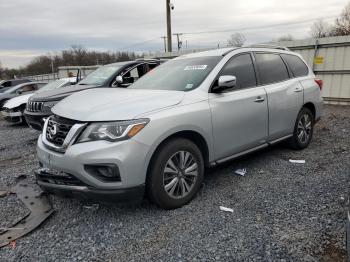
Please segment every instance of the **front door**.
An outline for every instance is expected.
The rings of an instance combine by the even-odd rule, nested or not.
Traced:
[[[215,155],[216,159],[222,159],[243,151],[265,144],[268,136],[268,110],[266,90],[262,87],[257,87],[256,77],[251,55],[252,54],[246,53],[234,57],[227,63],[221,72],[218,77],[222,75],[232,75],[236,77],[237,81],[236,87],[223,93],[218,94],[214,93],[209,93],[209,103],[211,108],[212,118],[214,146]]]

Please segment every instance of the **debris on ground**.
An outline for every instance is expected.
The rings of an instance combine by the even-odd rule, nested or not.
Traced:
[[[235,174],[242,176],[245,176],[247,172],[245,168],[243,169],[237,169],[235,172]]]
[[[15,248],[16,244],[15,240],[27,234],[36,228],[50,216],[54,211],[51,204],[48,199],[39,188],[35,185],[22,180],[22,181],[14,186],[10,191],[12,193],[17,195],[17,196],[25,205],[31,212],[15,223],[4,231],[0,233],[0,247],[3,247],[11,243],[12,248]]]
[[[100,208],[98,207],[101,205],[97,204],[93,204],[91,205],[84,205],[83,208],[88,209],[96,210]]]
[[[18,176],[14,179],[17,181],[18,182],[27,178],[27,175],[22,174]]]
[[[13,250],[14,249],[16,248],[16,241],[12,241],[10,244]]]
[[[8,191],[4,191],[0,190],[0,198],[4,197],[8,195]]]
[[[307,162],[304,160],[294,160],[290,159],[289,162],[291,163],[300,164],[304,164]]]
[[[220,210],[225,212],[229,212],[233,213],[235,211],[233,209],[221,206],[220,205]]]

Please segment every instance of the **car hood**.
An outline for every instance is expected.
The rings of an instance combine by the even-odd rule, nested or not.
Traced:
[[[77,84],[79,85],[73,85],[59,88],[47,91],[38,92],[35,96],[33,96],[31,100],[36,101],[48,102],[51,101],[59,101],[68,96],[74,93],[85,90],[93,88],[94,88],[98,87],[94,85],[81,85]]]
[[[53,107],[52,111],[53,113],[62,117],[86,122],[93,121],[105,121],[128,120],[136,118],[137,116],[179,104],[184,99],[184,92],[176,91],[145,90],[133,89],[122,89],[118,88],[114,89],[106,88],[101,88],[83,91],[68,97]]]
[[[26,94],[24,95],[18,96],[7,101],[3,106],[10,109],[15,108],[23,104],[26,104],[29,98],[30,97],[34,94],[32,93],[28,94]]]

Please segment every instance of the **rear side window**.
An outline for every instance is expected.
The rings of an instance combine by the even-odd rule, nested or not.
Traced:
[[[279,54],[265,53],[258,53],[256,54],[255,55],[257,64],[259,69],[259,73],[261,84],[265,85],[268,84],[279,82],[289,79],[289,76],[287,68],[285,64]]]
[[[243,54],[232,58],[225,66],[220,75],[230,75],[235,76],[237,80],[237,84],[235,89],[242,89],[256,86],[256,79],[255,72],[252,60],[250,54]]]
[[[283,54],[281,55],[288,65],[293,74],[294,77],[299,77],[308,75],[309,71],[307,66],[306,65],[298,56],[292,55]]]

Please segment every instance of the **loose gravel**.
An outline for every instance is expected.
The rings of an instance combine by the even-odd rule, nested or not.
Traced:
[[[56,213],[32,233],[16,241],[16,248],[9,246],[0,249],[0,261],[197,261],[345,261],[345,242],[346,202],[349,185],[348,177],[350,172],[350,107],[326,106],[323,119],[317,124],[313,141],[308,149],[301,151],[294,151],[281,144],[231,162],[208,171],[201,192],[192,202],[180,209],[169,211],[161,210],[146,201],[136,206],[93,205],[89,202],[51,196]],[[16,176],[27,175],[30,180],[35,180],[31,172],[37,166],[35,151],[35,143],[38,133],[23,126],[12,126],[0,120],[0,190],[6,190],[16,184]],[[0,198],[0,225],[5,226],[27,212],[14,197]],[[234,170],[245,167],[248,173],[244,176],[235,175]],[[306,159],[306,164],[291,164],[288,159]],[[233,208],[233,213],[220,211],[219,206]]]

